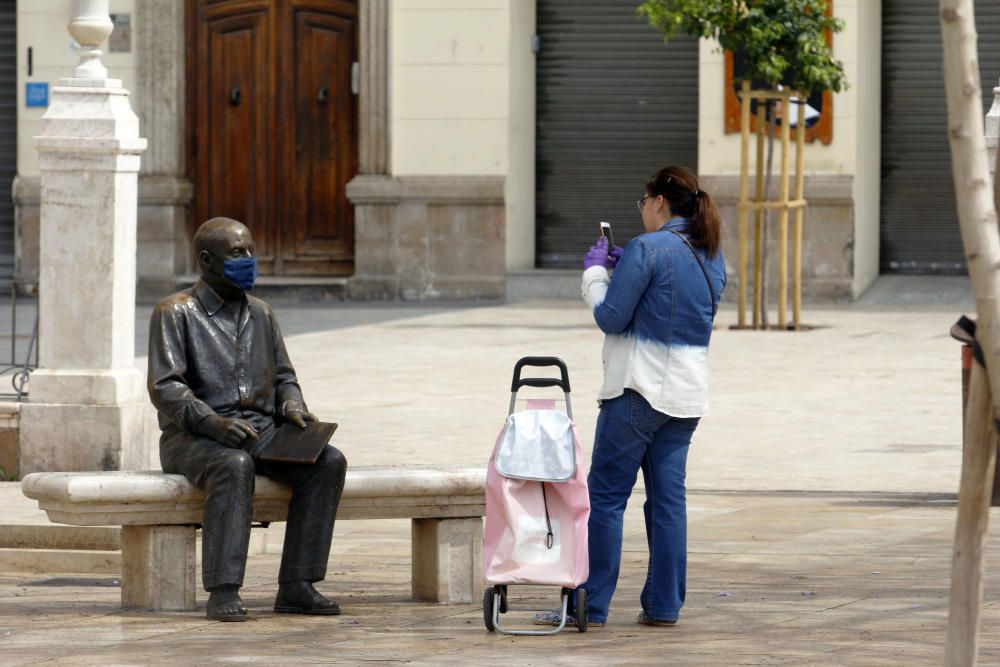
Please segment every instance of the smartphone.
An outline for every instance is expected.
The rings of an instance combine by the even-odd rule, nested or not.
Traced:
[[[610,223],[601,220],[600,225],[600,230],[601,236],[607,238],[609,250],[615,247]]]

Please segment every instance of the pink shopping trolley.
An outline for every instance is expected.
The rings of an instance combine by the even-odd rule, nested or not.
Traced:
[[[511,399],[507,420],[496,442],[487,471],[485,528],[483,550],[483,571],[487,585],[483,600],[484,623],[488,630],[514,635],[548,635],[560,632],[567,623],[570,594],[573,598],[577,628],[581,633],[587,630],[587,592],[579,586],[588,578],[588,522],[590,507],[581,443],[572,416],[568,371],[564,361],[555,357],[524,357],[515,364],[511,389]],[[515,630],[502,628],[500,616],[508,611],[508,586],[517,584],[562,586],[560,624],[550,630]],[[561,387],[565,398],[565,411],[556,410],[556,400],[527,399],[523,410],[515,411],[518,390],[524,387]],[[559,367],[561,378],[520,377],[524,366],[537,367]]]

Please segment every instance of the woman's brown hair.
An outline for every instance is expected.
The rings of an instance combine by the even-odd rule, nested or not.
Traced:
[[[681,166],[672,165],[663,168],[648,180],[645,187],[647,193],[654,196],[659,195],[666,199],[672,215],[684,217],[691,222],[687,231],[692,245],[705,249],[710,257],[714,257],[720,248],[721,240],[721,220],[717,209],[710,196],[699,188],[697,178],[691,170]]]

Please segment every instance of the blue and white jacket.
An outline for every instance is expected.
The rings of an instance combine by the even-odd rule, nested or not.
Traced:
[[[660,230],[636,237],[626,245],[612,275],[602,266],[588,268],[583,274],[582,295],[593,311],[596,323],[606,335],[603,351],[604,379],[598,399],[609,399],[622,395],[626,387],[637,391],[658,411],[680,419],[708,415],[708,348],[712,330],[713,313],[726,285],[725,261],[721,250],[711,260],[703,248],[695,249],[704,263],[715,294],[714,304],[705,277],[690,247],[670,229],[683,233],[688,225],[687,218],[670,219]]]

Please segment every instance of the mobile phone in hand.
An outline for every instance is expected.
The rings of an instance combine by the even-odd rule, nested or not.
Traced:
[[[601,236],[607,238],[609,250],[615,247],[610,223],[601,220],[600,225],[600,230]]]

